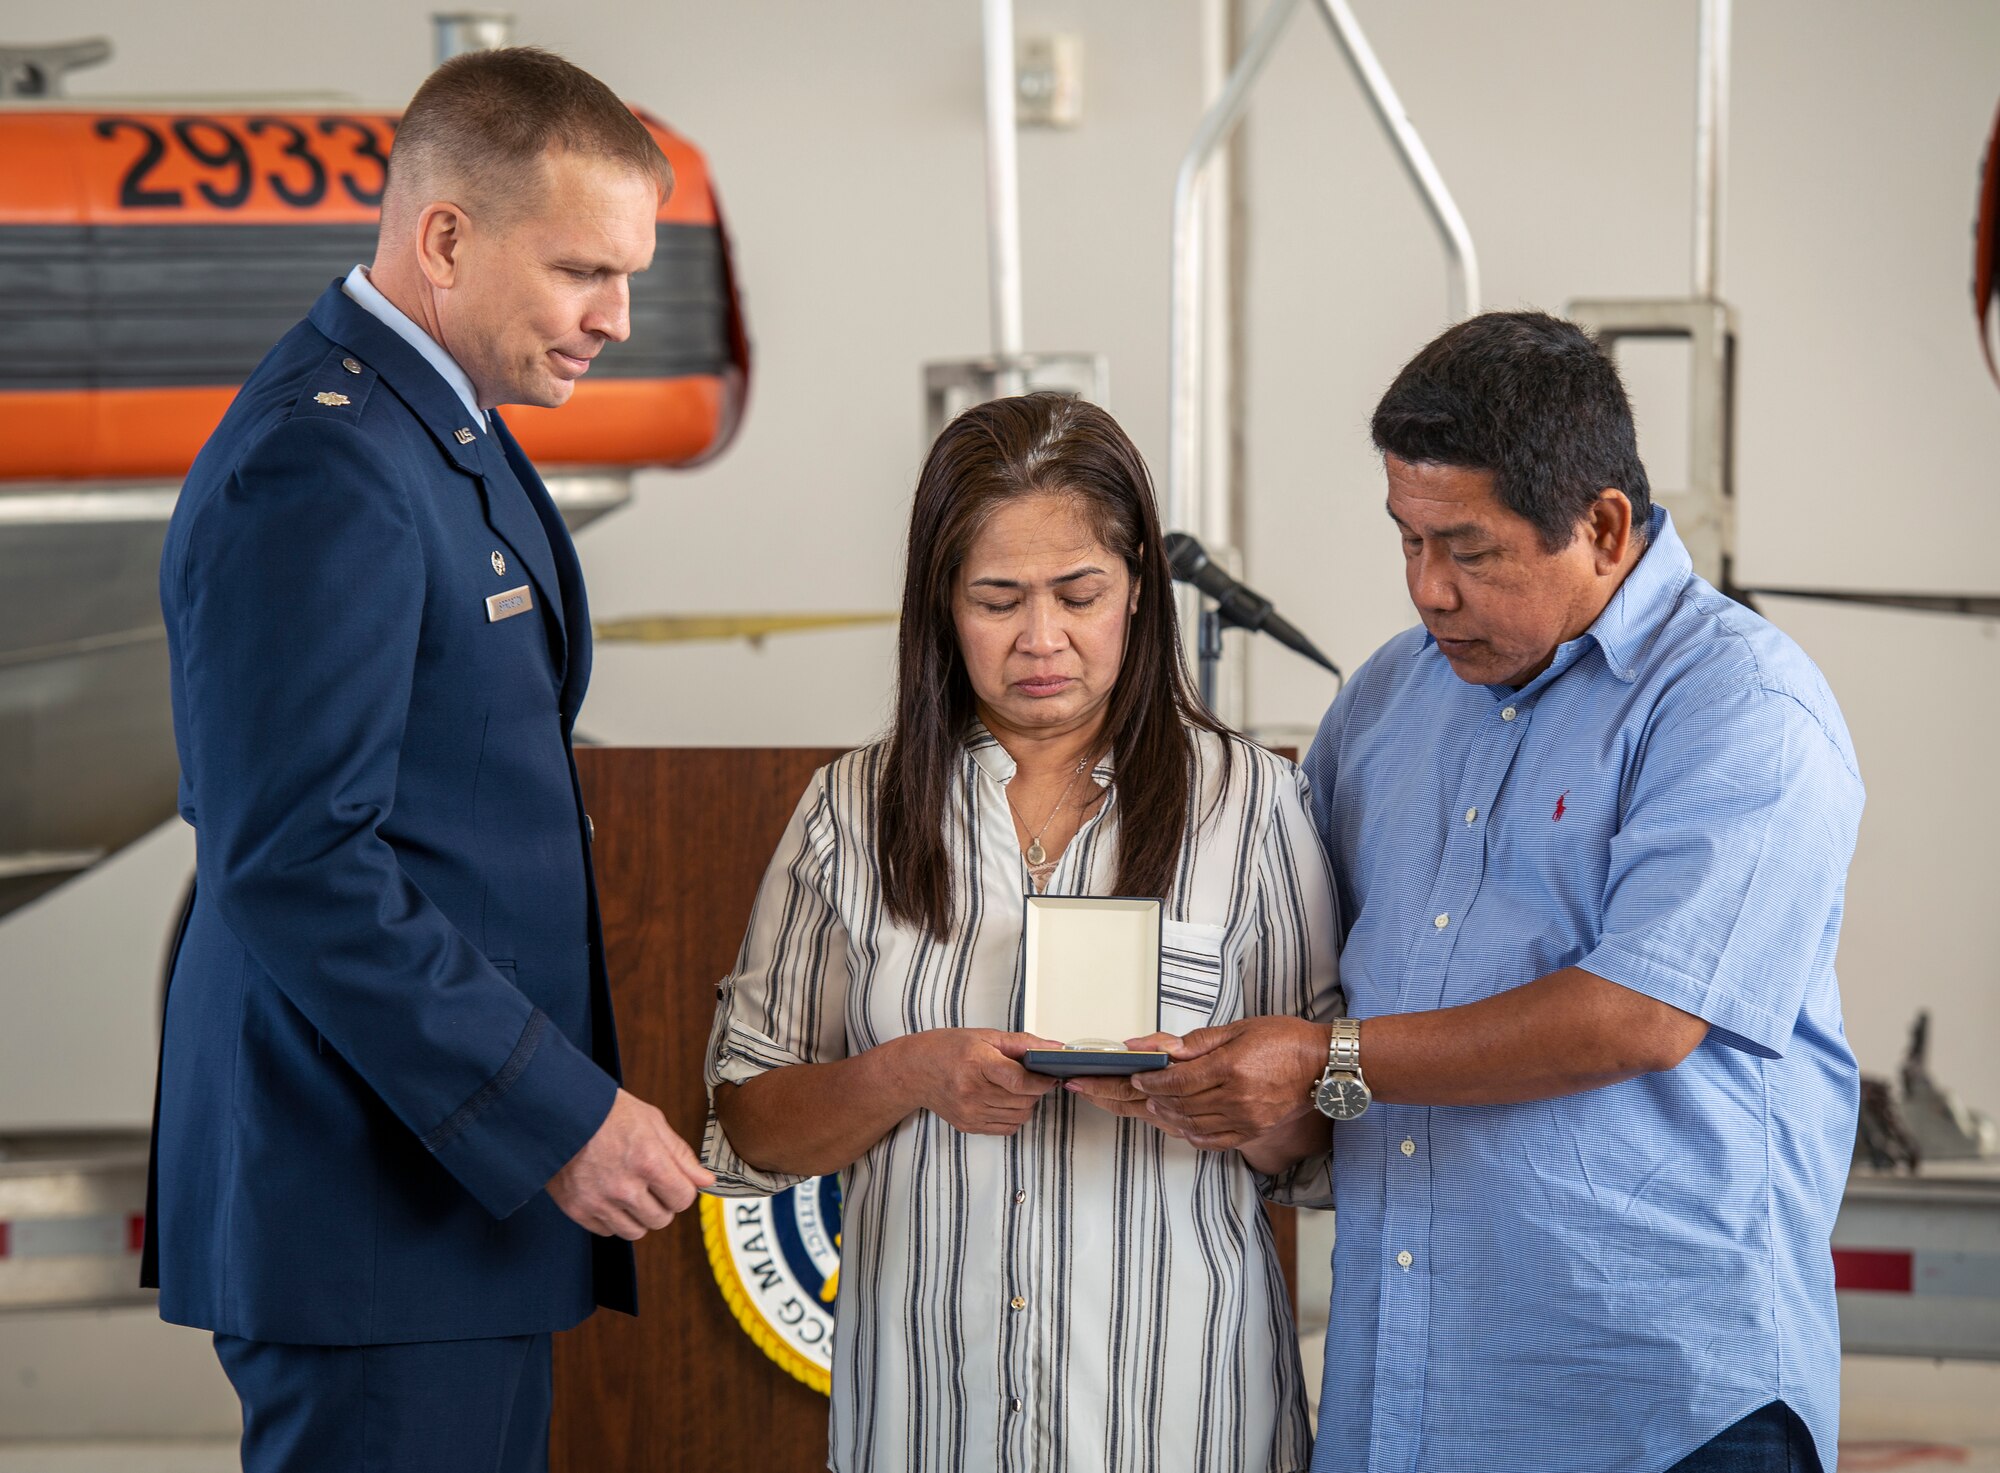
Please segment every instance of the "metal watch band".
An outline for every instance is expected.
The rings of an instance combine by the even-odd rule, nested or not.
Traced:
[[[1360,1021],[1352,1018],[1340,1018],[1333,1021],[1328,1054],[1328,1071],[1359,1074],[1361,1070],[1360,1043]]]

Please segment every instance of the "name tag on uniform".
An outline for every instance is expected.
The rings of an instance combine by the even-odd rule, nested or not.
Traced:
[[[485,601],[489,622],[496,622],[528,611],[533,608],[531,585],[524,585],[487,597]]]

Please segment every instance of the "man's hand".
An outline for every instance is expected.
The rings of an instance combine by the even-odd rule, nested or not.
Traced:
[[[1027,1034],[984,1029],[939,1029],[908,1035],[904,1043],[919,1103],[959,1131],[971,1134],[1013,1136],[1030,1116],[1039,1102],[1060,1081],[1028,1072],[1018,1060],[1030,1049],[1061,1047],[1055,1043]]]
[[[607,1117],[591,1140],[546,1184],[548,1193],[567,1216],[593,1233],[636,1241],[670,1223],[675,1214],[691,1208],[699,1191],[716,1180],[656,1108],[620,1088]]]
[[[1311,1088],[1323,1070],[1328,1046],[1327,1026],[1294,1017],[1262,1016],[1194,1031],[1170,1051],[1176,1062],[1163,1071],[1134,1075],[1132,1082],[1149,1101],[1152,1115],[1163,1126],[1203,1149],[1230,1149],[1260,1137],[1312,1109]]]
[[[1110,1114],[1143,1120],[1171,1136],[1181,1139],[1183,1132],[1169,1124],[1151,1109],[1149,1100],[1134,1084],[1134,1076],[1080,1076],[1066,1081],[1065,1089]],[[1182,1040],[1170,1034],[1158,1033],[1127,1041],[1126,1048],[1136,1051],[1160,1051],[1172,1054],[1181,1046]]]

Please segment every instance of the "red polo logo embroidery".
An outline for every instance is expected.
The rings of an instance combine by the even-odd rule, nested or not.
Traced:
[[[1552,821],[1559,822],[1563,817],[1566,811],[1566,800],[1568,789],[1564,791],[1559,797],[1552,816]]]

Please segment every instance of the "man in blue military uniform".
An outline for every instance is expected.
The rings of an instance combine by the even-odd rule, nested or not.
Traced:
[[[710,1179],[658,1111],[620,1090],[588,844],[570,741],[591,658],[581,569],[557,511],[494,406],[563,404],[599,349],[628,335],[628,279],[650,264],[668,167],[646,130],[603,84],[551,54],[518,48],[457,57],[427,80],[403,116],[373,265],[333,285],[255,371],[194,465],[171,521],[161,572],[185,816],[198,832],[197,888],[173,961],[161,1065],[147,1264],[167,1320],[207,1328],[243,1403],[246,1470],[528,1470],[546,1465],[550,1336],[602,1306],[635,1309],[630,1241],[668,1223]]]
[[[1665,509],[1652,506],[1626,397],[1612,362],[1580,328],[1538,313],[1490,313],[1455,326],[1416,355],[1383,397],[1371,422],[1419,625],[1372,655],[1329,710],[1305,764],[1342,903],[1341,978],[1354,1016],[1320,1032],[1297,1020],[1259,1019],[1189,1035],[1182,1064],[1139,1080],[1164,1120],[1219,1148],[1314,1108],[1331,1117],[1339,1231],[1314,1470],[1377,1473],[1503,1468],[1549,1473],[1793,1473],[1834,1463],[1840,1356],[1830,1246],[1854,1136],[1859,1088],[1832,966],[1864,794],[1847,731],[1827,683],[1793,641],[1698,577]]]

